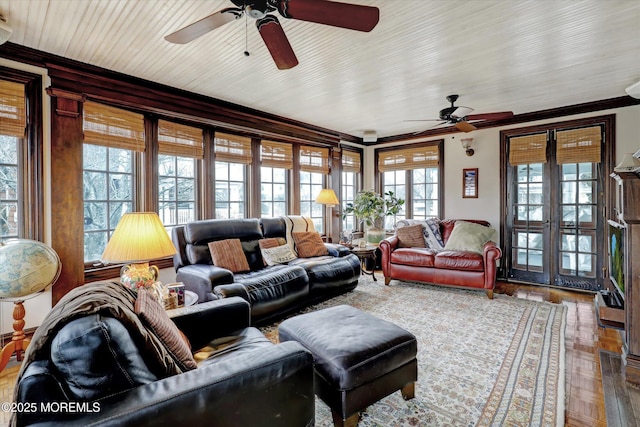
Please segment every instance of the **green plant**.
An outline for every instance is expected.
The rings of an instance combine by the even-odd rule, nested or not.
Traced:
[[[359,221],[365,223],[368,227],[383,228],[383,221],[385,216],[392,216],[398,214],[405,202],[404,199],[398,198],[393,191],[388,191],[381,195],[371,190],[358,192],[353,202],[348,203],[343,211],[343,218],[351,214],[355,215]]]

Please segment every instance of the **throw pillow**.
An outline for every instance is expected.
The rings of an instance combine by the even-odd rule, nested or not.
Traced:
[[[322,240],[322,239],[318,233],[314,231],[315,232],[293,232],[292,234],[299,257],[305,258],[328,255],[328,251]]]
[[[135,312],[149,328],[165,345],[167,349],[178,363],[186,370],[198,368],[190,350],[189,346],[183,338],[180,331],[169,317],[164,309],[153,295],[145,289],[140,289],[138,293],[135,304]]]
[[[412,225],[419,224],[423,225],[424,238],[426,243],[426,247],[435,251],[441,251],[444,247],[444,240],[440,231],[440,220],[437,218],[431,218],[426,220],[406,219],[398,221],[396,225],[396,229]]]
[[[424,221],[426,222],[424,232],[425,230],[425,238],[427,242],[427,246],[431,249],[438,251],[443,249],[445,245],[442,236],[440,232],[440,223],[439,219],[435,218],[431,218]]]
[[[420,224],[416,224],[397,228],[396,234],[399,240],[399,247],[410,248],[414,247],[421,248],[426,248],[425,240],[423,232],[423,226]]]
[[[208,245],[214,265],[227,269],[234,273],[249,271],[250,269],[240,241],[239,239],[229,239],[220,241],[210,242]]]
[[[495,239],[496,230],[491,227],[487,227],[482,225],[464,221],[457,221],[445,246],[444,250],[470,251],[482,254],[484,245],[487,242]]]
[[[285,263],[291,261],[297,258],[293,253],[288,245],[282,245],[274,247],[263,249],[261,251],[263,259],[266,264],[270,266]]]
[[[286,231],[286,241],[289,246],[294,254],[297,254],[297,249],[296,249],[292,234],[294,232],[302,232],[315,231],[314,223],[310,218],[301,216],[282,216],[283,220],[285,221]]]
[[[285,239],[281,237],[276,237],[278,238],[267,238],[259,240],[259,245],[260,249],[266,249],[275,247],[286,244],[286,240]]]
[[[264,249],[274,248],[286,244],[286,240],[280,236],[276,238],[268,238],[262,239],[258,241],[259,247],[260,247],[264,265],[274,265],[268,263],[265,257]],[[295,253],[294,256],[295,258]]]

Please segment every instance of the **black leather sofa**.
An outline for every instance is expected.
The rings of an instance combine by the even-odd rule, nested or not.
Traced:
[[[250,309],[247,302],[239,298],[229,298],[169,311],[169,315],[195,348],[200,348],[216,338],[220,343],[233,338],[234,344],[200,363],[198,368],[176,375],[151,381],[119,391],[113,389],[116,373],[92,376],[94,370],[99,372],[114,349],[123,349],[128,356],[137,351],[131,336],[125,332],[116,319],[103,317],[94,322],[96,333],[92,334],[91,329],[72,330],[83,327],[84,320],[99,314],[78,318],[62,327],[59,333],[79,336],[76,352],[85,353],[87,372],[82,373],[99,387],[104,387],[106,395],[95,400],[83,401],[72,393],[74,378],[64,377],[53,362],[54,355],[31,362],[18,380],[15,407],[18,411],[11,423],[15,426],[35,425],[42,426],[175,426],[179,425],[224,427],[237,426],[287,427],[313,425],[315,414],[313,361],[310,353],[297,343],[272,344],[257,329],[250,327]],[[99,346],[105,350],[91,353],[86,347],[86,338],[105,339]]]
[[[249,302],[251,306],[252,323],[266,323],[285,314],[309,305],[355,289],[360,275],[360,261],[345,246],[326,243],[329,255],[310,258],[299,258],[284,264],[265,266],[259,247],[259,239],[277,237],[286,238],[286,226],[283,218],[262,218],[258,219],[218,219],[195,221],[181,227],[175,227],[172,232],[172,238],[177,250],[174,260],[177,281],[184,283],[186,288],[196,293],[200,302],[237,296]],[[251,271],[239,274],[213,265],[207,243],[236,237],[240,240]]]

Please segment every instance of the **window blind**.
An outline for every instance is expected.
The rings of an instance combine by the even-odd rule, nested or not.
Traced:
[[[556,160],[558,164],[575,163],[601,163],[601,144],[602,146],[601,129],[598,125],[586,128],[558,131],[556,135],[557,142],[556,153]]]
[[[113,107],[93,102],[88,101],[84,103],[83,127],[84,131],[84,142],[91,144],[131,150],[143,152],[145,148],[144,135],[144,115]]]
[[[233,163],[250,164],[252,161],[251,138],[216,132],[214,146],[215,157],[216,161],[230,162]]]
[[[509,138],[509,164],[514,165],[537,163],[546,163],[547,161],[546,153],[547,141],[547,133],[546,133]]]
[[[439,153],[438,146],[430,146],[414,148],[409,148],[390,151],[384,151],[379,153],[378,162],[378,168],[380,172],[384,172],[402,170],[408,170],[431,167],[438,167],[439,163]]]
[[[203,159],[203,133],[202,129],[163,120],[158,120],[158,131],[159,153],[162,154],[195,158],[199,159]]]
[[[361,157],[359,152],[356,152],[344,150],[342,152],[342,168],[343,172],[360,173],[361,169]]]
[[[0,134],[15,137],[22,138],[25,136],[26,120],[26,116],[25,109],[26,105],[25,98],[25,88],[23,84],[0,80]]]
[[[291,144],[265,140],[261,140],[261,165],[266,167],[292,169],[293,167],[293,152]]]
[[[329,174],[329,152],[328,148],[315,147],[309,146],[300,146],[300,170],[307,172],[315,172],[325,174]]]

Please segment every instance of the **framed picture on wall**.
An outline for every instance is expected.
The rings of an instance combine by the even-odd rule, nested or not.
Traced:
[[[462,189],[463,198],[478,198],[478,168],[468,168],[463,170],[463,191]]]

